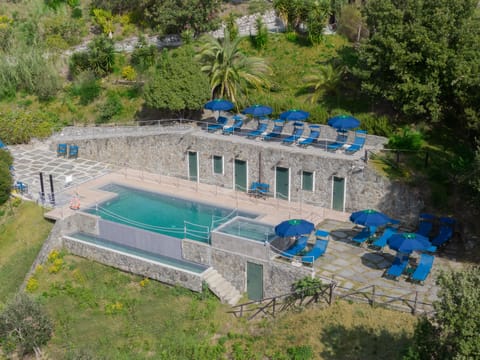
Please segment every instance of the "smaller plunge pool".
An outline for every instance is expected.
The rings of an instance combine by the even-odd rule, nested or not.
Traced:
[[[260,242],[270,242],[277,237],[274,231],[274,227],[268,224],[263,223],[251,220],[247,218],[241,217],[236,217],[220,227],[215,230],[217,232],[236,236]]]

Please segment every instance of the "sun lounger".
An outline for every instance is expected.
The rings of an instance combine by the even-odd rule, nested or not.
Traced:
[[[78,156],[79,147],[76,145],[70,145],[69,148],[68,157],[71,158],[77,158]]]
[[[413,281],[422,282],[427,278],[430,273],[434,260],[434,256],[427,254],[421,254],[421,255],[418,266],[417,267],[411,276],[411,280]]]
[[[256,197],[261,197],[266,198],[269,192],[269,184],[258,182],[252,182],[252,183],[248,192],[251,196],[252,195]]]
[[[265,131],[266,132],[268,125],[268,123],[264,122],[260,122],[256,130],[250,131],[247,135],[248,138],[255,138],[262,135]]]
[[[322,230],[317,230],[315,234],[316,236],[316,242],[314,246],[302,257],[302,262],[307,263],[314,264],[312,263],[326,252],[329,240],[328,241],[329,232]]]
[[[209,124],[207,127],[207,131],[209,132],[213,132],[223,128],[227,123],[228,121],[227,117],[219,116],[216,123],[214,124]]]
[[[382,249],[386,246],[387,242],[388,239],[397,232],[397,229],[392,227],[386,227],[381,236],[372,243],[371,246],[376,247]]]
[[[310,125],[310,132],[309,137],[304,139],[300,139],[298,142],[298,145],[303,146],[305,147],[314,143],[315,142],[317,142],[320,135],[320,126],[318,125]]]
[[[306,235],[301,235],[297,240],[291,247],[281,253],[281,255],[288,258],[292,258],[299,253],[306,247],[308,240],[308,236]]]
[[[355,136],[354,143],[347,148],[345,149],[345,153],[352,154],[362,149],[365,144],[366,138],[366,131],[364,130],[358,130],[355,132]]]
[[[295,142],[300,138],[303,133],[303,124],[299,123],[295,123],[293,133],[292,131],[292,135],[282,140],[282,143],[285,144],[291,144]]]
[[[448,225],[441,225],[439,231],[438,235],[433,238],[431,242],[432,242],[432,245],[439,247],[443,245],[450,240],[453,235],[453,228]]]
[[[331,143],[332,144],[327,145],[327,150],[330,151],[335,151],[343,147],[345,144],[347,140],[347,135],[343,133],[339,133],[336,138],[335,142]]]
[[[282,121],[275,121],[274,124],[274,126],[271,132],[263,136],[263,140],[269,140],[280,137],[281,134],[283,130],[284,122]]]
[[[360,244],[362,244],[372,237],[375,233],[376,231],[376,227],[374,226],[368,226],[364,228],[363,228],[361,232],[354,236],[352,240],[357,243]]]
[[[64,156],[64,158],[67,154],[67,144],[63,143],[57,145],[57,156]]]
[[[243,119],[236,119],[233,125],[229,127],[224,128],[223,130],[223,134],[228,135],[230,135],[237,131],[239,131],[243,125]]]
[[[425,213],[419,215],[420,221],[416,233],[426,237],[430,237],[429,236],[433,228],[433,221],[437,218],[433,215]]]
[[[396,256],[392,264],[388,270],[387,269],[386,276],[388,276],[394,278],[398,278],[405,270],[408,264],[408,257],[403,258],[401,259],[397,257]]]

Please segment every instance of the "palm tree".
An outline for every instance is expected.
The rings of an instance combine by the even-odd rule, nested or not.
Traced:
[[[212,97],[217,96],[228,99],[235,103],[251,87],[259,88],[270,85],[268,77],[271,73],[271,69],[263,58],[251,57],[244,54],[238,46],[244,38],[236,38],[231,41],[228,31],[225,31],[223,39],[216,39],[212,36],[208,35],[203,38],[203,42],[196,57],[200,62],[202,66],[201,70],[209,75]]]
[[[334,94],[338,97],[338,88],[343,75],[345,71],[344,68],[339,67],[335,67],[330,64],[320,66],[318,73],[314,74],[308,75],[303,79],[306,88],[311,90],[311,95],[310,93],[309,99],[311,103],[316,103],[323,95],[328,94]]]

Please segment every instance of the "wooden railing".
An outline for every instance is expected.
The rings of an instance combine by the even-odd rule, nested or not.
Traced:
[[[403,295],[397,296],[388,295],[378,291],[380,286],[374,285],[370,285],[357,289],[350,289],[339,286],[334,281],[329,284],[323,284],[314,288],[309,288],[256,301],[252,301],[234,306],[229,312],[233,314],[237,317],[245,317],[249,320],[259,316],[264,316],[275,317],[278,313],[283,312],[296,307],[304,307],[311,304],[322,303],[330,306],[337,299],[344,299],[362,303],[367,303],[373,306],[380,306],[394,310],[405,312],[409,312],[415,315],[422,314],[428,316],[432,315],[434,312],[433,304],[419,301],[419,291],[413,291]]]

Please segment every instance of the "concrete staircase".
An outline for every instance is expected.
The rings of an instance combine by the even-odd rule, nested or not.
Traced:
[[[223,303],[227,303],[232,306],[236,305],[242,296],[242,294],[216,270],[211,267],[204,272],[203,276],[203,280],[207,283],[209,288]]]

